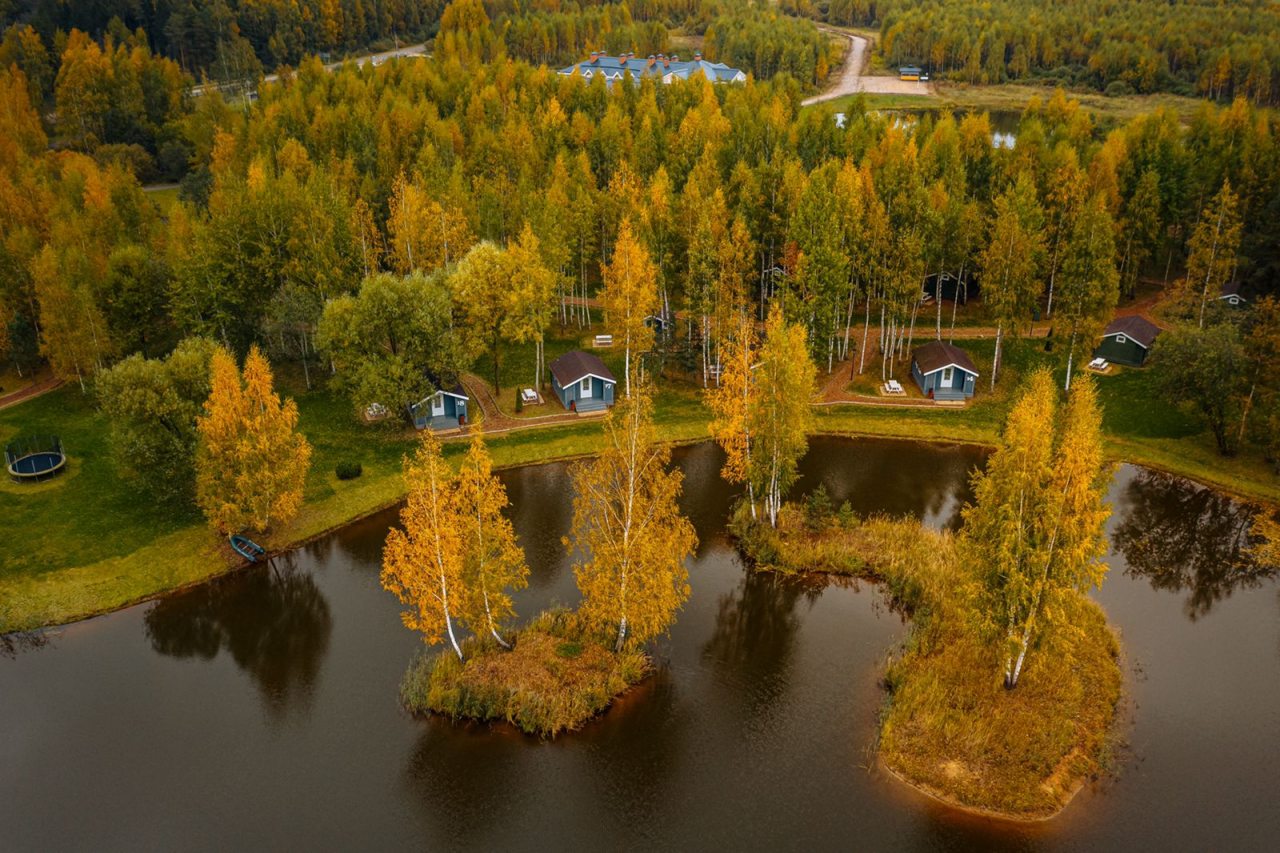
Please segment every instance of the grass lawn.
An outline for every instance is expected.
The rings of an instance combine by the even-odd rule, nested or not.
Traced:
[[[0,443],[18,435],[50,433],[61,435],[69,457],[68,472],[49,483],[29,486],[0,481],[0,515],[11,534],[0,547],[0,633],[71,621],[118,607],[225,572],[237,562],[225,542],[208,530],[195,508],[156,504],[116,467],[108,445],[108,423],[75,383],[0,412]],[[357,420],[347,399],[322,388],[307,392],[297,369],[278,370],[278,386],[298,401],[301,427],[315,449],[302,510],[292,523],[264,538],[270,548],[286,548],[399,501],[402,496],[401,458],[413,448],[414,432],[397,424],[367,425]],[[1123,370],[1098,379],[1108,456],[1186,475],[1244,497],[1280,503],[1280,478],[1254,453],[1223,460],[1199,424],[1151,392],[1148,370]],[[993,347],[991,340],[960,341],[982,372],[978,396],[963,409],[933,408],[900,409],[844,405],[819,407],[816,420],[819,432],[995,444],[1019,373],[1048,358],[1038,341],[1006,347],[1005,372],[994,394],[986,383]],[[602,431],[599,419],[582,419],[489,437],[496,465],[507,466],[592,454],[600,447]],[[695,382],[667,377],[660,383],[654,414],[660,434],[672,443],[706,438],[708,415]],[[532,345],[510,345],[504,352],[500,404],[513,416],[515,387],[528,385],[532,377]],[[547,341],[547,361],[589,339],[590,331],[574,332]],[[342,461],[359,462],[365,472],[357,479],[339,482],[333,468]],[[616,374],[621,377],[621,349],[597,351]],[[458,459],[466,439],[446,442],[446,454]],[[555,400],[541,408],[561,412]],[[485,374],[483,358],[475,372]],[[867,366],[878,377],[878,365]]]

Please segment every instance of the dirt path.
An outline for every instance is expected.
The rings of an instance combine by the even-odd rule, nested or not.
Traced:
[[[49,378],[23,388],[0,397],[0,409],[4,409],[58,388],[63,384],[63,380],[55,378]]]
[[[929,82],[905,81],[893,76],[864,76],[862,72],[866,64],[867,38],[834,28],[818,27],[824,32],[847,39],[850,44],[840,76],[828,91],[801,101],[803,107],[862,92],[884,94],[935,95],[934,89]]]

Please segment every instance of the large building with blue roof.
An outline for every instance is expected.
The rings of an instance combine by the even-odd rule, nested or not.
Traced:
[[[665,85],[677,80],[695,79],[700,76],[714,83],[740,83],[746,81],[746,73],[721,63],[714,63],[703,59],[700,53],[695,53],[692,61],[681,61],[677,55],[666,56],[662,54],[650,55],[644,58],[636,57],[635,53],[625,53],[619,56],[611,56],[593,51],[588,59],[560,70],[559,74],[569,76],[577,72],[587,81],[600,75],[609,86],[616,80],[621,80],[625,74],[630,73],[634,82],[638,83],[643,77],[655,78]]]

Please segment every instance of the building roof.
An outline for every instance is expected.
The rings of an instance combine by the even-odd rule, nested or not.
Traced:
[[[566,387],[588,376],[594,376],[610,383],[616,383],[614,376],[597,356],[583,351],[570,351],[560,356],[551,363],[550,370],[561,387]]]
[[[1137,343],[1145,349],[1149,349],[1160,332],[1160,328],[1144,318],[1137,315],[1118,317],[1110,322],[1103,333],[1104,338],[1119,335],[1123,335]]]
[[[747,76],[744,72],[721,63],[715,63],[702,59],[700,54],[695,54],[693,61],[680,61],[676,55],[668,56],[661,54],[641,58],[631,54],[612,56],[593,53],[590,58],[560,70],[559,74],[568,76],[577,71],[585,78],[603,76],[607,83],[622,79],[625,73],[630,73],[637,84],[642,77],[658,77],[664,84],[676,79],[686,80],[700,75],[713,82],[744,82]]]
[[[1221,298],[1228,298],[1234,296],[1243,299],[1240,293],[1240,284],[1238,280],[1230,280],[1223,284],[1221,291]]]
[[[976,377],[979,373],[968,355],[959,347],[940,341],[932,341],[914,350],[912,354],[913,360],[923,375],[928,375],[950,366],[958,368]]]

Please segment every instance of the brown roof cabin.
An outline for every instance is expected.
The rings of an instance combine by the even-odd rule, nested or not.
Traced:
[[[949,401],[964,400],[974,396],[978,374],[977,369],[965,351],[953,345],[940,341],[932,341],[912,351],[912,376],[925,395],[935,400]]]
[[[576,350],[565,353],[553,361],[550,366],[553,390],[566,409],[582,413],[601,410],[613,405],[616,380],[611,372],[596,355]]]
[[[1133,367],[1140,366],[1144,363],[1156,338],[1160,332],[1159,328],[1141,316],[1134,315],[1115,318],[1106,328],[1100,344],[1093,352],[1094,358],[1103,358],[1110,362]]]

